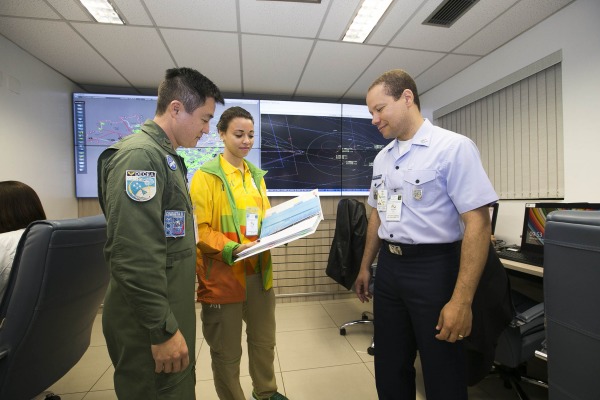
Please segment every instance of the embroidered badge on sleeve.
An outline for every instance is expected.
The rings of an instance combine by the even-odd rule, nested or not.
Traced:
[[[177,164],[171,155],[166,155],[166,162],[170,169],[174,171],[177,170]]]
[[[126,173],[126,183],[125,181],[127,195],[134,201],[143,202],[151,200],[156,194],[157,187],[156,176],[156,171],[127,170]]]
[[[165,233],[165,237],[185,237],[185,211],[173,210],[165,210],[164,221]]]

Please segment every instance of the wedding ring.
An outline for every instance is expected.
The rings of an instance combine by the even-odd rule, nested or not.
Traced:
[[[459,334],[458,337],[459,341],[460,340],[464,339],[464,336]]]

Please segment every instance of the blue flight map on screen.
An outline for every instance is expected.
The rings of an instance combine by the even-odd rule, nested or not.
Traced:
[[[145,121],[153,118],[156,110],[157,96],[108,95],[100,94],[74,93],[73,97],[76,188],[76,197],[97,197],[97,160],[102,151],[114,143],[127,136],[139,132]],[[260,124],[259,100],[225,99],[225,106],[218,104],[215,111],[215,117],[211,120],[209,133],[202,136],[195,148],[180,148],[176,150],[184,160],[188,169],[188,180],[201,165],[221,153],[223,149],[223,143],[220,139],[216,127],[220,114],[227,108],[233,106],[242,106],[251,113],[255,121],[255,145],[246,159],[260,166],[260,150],[257,144],[260,143],[260,132],[256,121]]]

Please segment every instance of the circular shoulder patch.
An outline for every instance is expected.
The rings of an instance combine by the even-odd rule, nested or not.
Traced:
[[[171,155],[166,155],[166,161],[170,169],[174,171],[177,169],[177,164]]]

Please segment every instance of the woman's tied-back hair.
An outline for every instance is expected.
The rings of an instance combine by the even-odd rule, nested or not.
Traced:
[[[170,103],[174,100],[178,100],[183,104],[184,108],[187,113],[193,113],[196,109],[204,104],[207,98],[214,98],[216,103],[224,104],[224,99],[218,87],[209,79],[196,70],[189,68],[173,68],[166,71],[165,78],[159,87],[158,92],[156,115],[161,115],[165,113]]]
[[[25,228],[33,221],[47,219],[40,200],[36,192],[30,186],[18,181],[2,181],[0,184],[0,233],[8,232]]]
[[[409,89],[413,93],[414,101],[420,111],[420,102],[415,81],[412,78],[407,72],[401,69],[395,69],[386,72],[374,81],[368,89],[369,91],[374,87],[380,84],[384,85],[385,94],[394,98],[394,100],[398,100],[404,91],[404,90]]]
[[[228,128],[230,123],[233,119],[237,118],[250,119],[254,124],[254,119],[250,112],[243,108],[238,106],[234,106],[227,109],[223,112],[217,124],[217,128],[219,132],[226,132]]]

